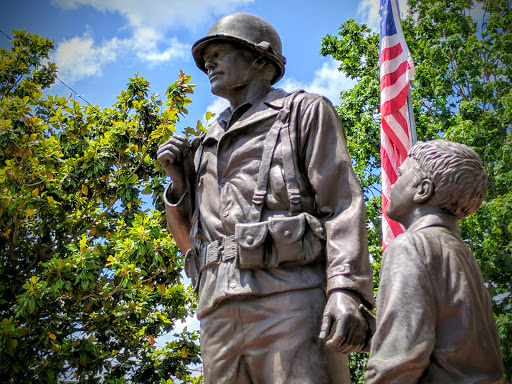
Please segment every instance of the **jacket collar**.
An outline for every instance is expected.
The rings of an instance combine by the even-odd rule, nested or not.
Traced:
[[[454,216],[449,214],[443,213],[432,213],[421,217],[411,224],[407,231],[408,232],[416,231],[430,227],[442,227],[446,228],[455,235],[460,238],[461,234],[459,224],[459,220]]]
[[[254,101],[254,103],[249,103],[250,107],[240,117],[229,129],[229,131],[236,131],[241,128],[257,123],[257,122],[271,117],[277,115],[278,111],[283,108],[284,101],[288,93],[281,89],[277,89],[271,88],[271,90],[259,99]],[[203,144],[205,144],[211,140],[219,142],[221,137],[226,133],[226,128],[232,115],[230,108],[229,107],[220,114],[216,121],[211,124],[207,132],[202,139]]]

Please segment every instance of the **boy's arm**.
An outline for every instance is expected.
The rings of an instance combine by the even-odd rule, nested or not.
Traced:
[[[413,243],[414,234],[406,233],[393,241],[385,251],[381,266],[381,277],[377,301],[377,328],[372,340],[370,356],[365,377],[367,384],[384,383],[416,383],[429,365],[431,355],[435,342],[436,309],[435,300],[435,293],[423,257]]]

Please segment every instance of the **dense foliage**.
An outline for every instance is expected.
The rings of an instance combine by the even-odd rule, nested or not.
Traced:
[[[165,383],[176,377],[191,383],[189,364],[200,362],[196,334],[185,331],[163,347],[158,347],[157,337],[172,330],[177,322],[183,320],[195,310],[193,293],[180,280],[183,259],[167,230],[161,197],[166,178],[155,162],[156,147],[171,136],[180,115],[184,113],[194,86],[184,74],[168,89],[166,102],[160,101],[157,95],[149,95],[149,82],[135,74],[111,108],[101,109],[96,106],[82,106],[74,99],[42,94],[55,81],[56,66],[48,61],[48,53],[53,47],[53,41],[20,31],[12,38],[12,51],[0,49],[0,379],[4,383],[52,383],[72,379],[82,382],[120,383],[125,381],[145,383]]]
[[[480,3],[470,0],[409,0],[410,13],[402,21],[404,32],[416,66],[416,73],[411,85],[418,140],[429,140],[441,137],[470,145],[482,157],[489,176],[489,186],[486,200],[478,212],[461,222],[463,237],[471,247],[480,265],[494,303],[495,316],[501,339],[502,351],[508,379],[512,379],[512,262],[512,24],[512,2],[504,0],[486,0]],[[377,288],[381,251],[380,211],[379,58],[379,36],[363,24],[348,20],[340,26],[337,36],[326,35],[322,42],[321,53],[340,60],[339,70],[358,82],[353,88],[341,93],[341,104],[338,111],[347,131],[350,151],[354,161],[356,172],[365,192],[370,232],[370,250],[374,260],[375,284]],[[361,355],[352,357],[353,382],[362,382]]]

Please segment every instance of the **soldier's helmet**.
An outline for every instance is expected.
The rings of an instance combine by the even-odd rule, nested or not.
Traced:
[[[210,29],[205,37],[197,41],[192,48],[192,54],[197,65],[203,72],[207,73],[205,66],[205,62],[203,58],[206,47],[212,43],[233,43],[242,45],[270,60],[274,65],[277,71],[272,79],[272,84],[274,84],[284,75],[286,60],[282,53],[282,47],[280,38],[275,28],[262,18],[251,14],[243,13],[234,13],[223,17],[216,22]]]

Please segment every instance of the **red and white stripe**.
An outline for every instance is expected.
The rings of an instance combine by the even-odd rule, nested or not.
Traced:
[[[391,185],[396,181],[398,168],[406,158],[411,145],[411,121],[413,117],[409,115],[408,95],[409,91],[409,83],[414,73],[414,65],[404,38],[398,14],[397,7],[393,3],[393,14],[397,33],[390,36],[385,36],[381,39],[380,70],[380,99],[381,121],[381,152],[382,174],[382,231],[383,235],[382,244],[384,249],[391,240],[404,231],[403,226],[387,217],[386,210],[389,201]]]

